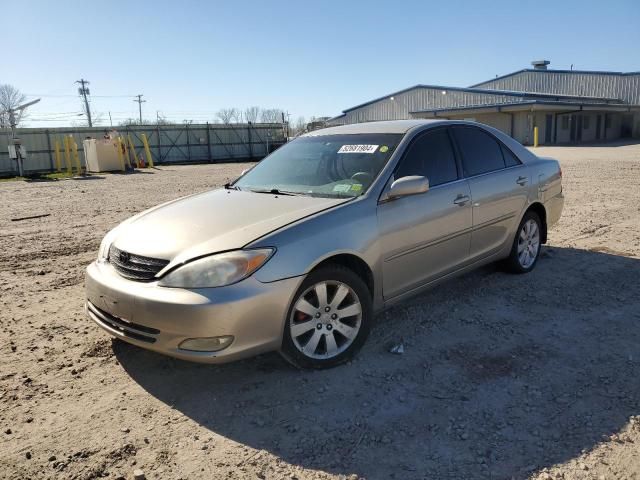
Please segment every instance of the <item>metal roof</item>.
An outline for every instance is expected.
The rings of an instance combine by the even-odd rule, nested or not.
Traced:
[[[605,75],[622,76],[639,75],[640,71],[630,72],[595,71],[585,70],[575,70],[553,69],[535,69],[527,68],[506,74],[487,80],[478,83],[470,86],[469,88],[473,88],[498,80],[522,73],[528,72],[543,73],[559,73],[582,74]]]
[[[510,111],[523,110],[527,110],[534,106],[552,107],[547,110],[553,110],[553,107],[562,107],[573,111],[588,110],[600,110],[625,111],[640,110],[640,106],[621,103],[614,104],[610,103],[586,103],[582,104],[574,102],[559,102],[551,101],[531,100],[533,101],[492,104],[473,105],[465,106],[430,109],[419,110],[408,112],[412,114],[434,114],[452,112],[457,112],[479,110],[489,110],[499,112],[505,109]]]
[[[318,136],[336,134],[349,134],[372,133],[405,133],[412,128],[423,125],[442,122],[439,120],[411,119],[413,120],[403,120],[381,121],[367,122],[331,127],[310,132],[302,136]]]
[[[406,88],[369,101],[344,110],[343,113],[349,112],[360,108],[389,98],[412,90],[421,89],[443,90],[458,91],[472,93],[476,93],[488,95],[501,95],[519,97],[555,98],[559,99],[566,98],[586,100],[610,102],[619,102],[619,99],[606,97],[596,97],[567,95],[561,94],[528,92],[507,90],[500,90],[476,88],[452,87],[433,85],[418,84],[411,87]],[[339,115],[329,120],[341,117]]]

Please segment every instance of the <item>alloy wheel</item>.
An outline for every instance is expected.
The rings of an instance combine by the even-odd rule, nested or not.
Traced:
[[[292,310],[289,325],[291,337],[296,348],[305,356],[315,359],[327,359],[335,357],[346,350],[357,337],[362,321],[362,306],[358,297],[354,290],[346,284],[338,281],[322,281],[312,286],[303,292],[296,301]]]
[[[540,246],[540,230],[536,221],[532,219],[528,219],[523,225],[519,233],[517,250],[518,260],[522,268],[527,269],[531,267],[537,258]]]

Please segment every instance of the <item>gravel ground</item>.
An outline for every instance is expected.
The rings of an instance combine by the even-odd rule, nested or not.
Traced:
[[[197,365],[174,360],[112,340],[83,316],[83,270],[94,258],[103,233],[128,216],[166,200],[221,185],[247,165],[169,166],[130,175],[108,175],[91,179],[33,183],[1,182],[0,192],[0,478],[132,478],[138,468],[150,479],[281,479],[409,479],[640,478],[640,288],[640,144],[601,147],[540,148],[535,153],[560,159],[564,174],[567,203],[562,221],[553,229],[536,270],[529,275],[512,276],[490,266],[447,283],[379,315],[370,339],[354,363],[323,372],[295,371],[275,353],[223,366]],[[404,341],[404,355],[390,354],[389,346]],[[11,218],[47,213],[49,217],[13,222]]]

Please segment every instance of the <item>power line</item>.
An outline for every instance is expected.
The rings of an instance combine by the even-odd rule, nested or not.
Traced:
[[[29,93],[25,93],[26,96],[48,97],[53,98],[72,97],[76,97],[76,95],[66,94],[45,94]],[[93,95],[92,98],[130,98],[135,97],[135,95]],[[80,83],[79,81],[75,83]],[[90,82],[85,82],[88,83]]]
[[[90,93],[88,88],[84,86],[89,84],[89,80],[81,79],[75,82],[81,84],[81,86],[78,91],[84,97],[85,109],[88,121],[89,127],[92,127],[92,119],[88,100],[86,96]]]

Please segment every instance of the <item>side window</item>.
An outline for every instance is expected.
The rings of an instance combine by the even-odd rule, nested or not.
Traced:
[[[429,180],[430,187],[453,181],[458,179],[455,157],[449,136],[445,129],[440,129],[433,132],[429,132],[416,139],[409,148],[401,162],[394,176],[397,179],[406,176],[415,175],[426,176]]]
[[[506,167],[509,167],[519,165],[522,163],[509,149],[502,145],[501,146],[501,147]]]
[[[466,176],[473,176],[505,168],[505,161],[499,143],[488,134],[477,128],[462,128],[454,128],[455,135],[462,157],[462,161],[464,172]]]

